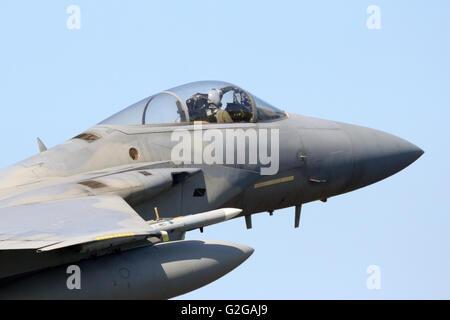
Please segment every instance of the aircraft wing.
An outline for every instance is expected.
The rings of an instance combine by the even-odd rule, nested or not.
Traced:
[[[0,201],[0,250],[35,250],[41,252],[76,246],[79,251],[93,251],[122,244],[144,240],[152,235],[167,240],[167,231],[183,232],[224,221],[240,213],[240,209],[222,209],[192,215],[170,220],[146,221],[131,207],[168,190],[177,184],[202,171],[196,168],[164,168],[165,162],[157,165],[145,164],[138,167],[125,167],[51,181],[46,184],[33,186],[25,190],[19,190],[14,194]]]
[[[80,245],[80,251],[93,251],[120,244],[142,240],[151,236],[159,237],[164,241],[168,241],[167,234],[174,231],[184,232],[232,219],[241,213],[241,209],[226,208],[165,220],[146,222],[119,196],[105,195],[70,199],[9,207],[0,209],[0,250],[34,249],[40,252],[55,250]]]
[[[87,197],[1,208],[0,209],[0,250],[37,249],[42,249],[49,246],[65,247],[79,243],[144,236],[148,236],[151,232],[147,223],[121,198],[117,196],[94,196]]]

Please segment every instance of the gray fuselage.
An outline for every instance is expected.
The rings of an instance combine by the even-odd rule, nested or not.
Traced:
[[[225,131],[243,129],[244,137],[249,131],[279,130],[279,162],[276,174],[262,175],[260,170],[268,165],[248,163],[249,156],[254,150],[245,139],[246,162],[227,163],[224,158],[223,164],[188,163],[173,163],[172,151],[177,142],[173,138],[173,130],[187,130],[195,142],[194,126],[96,126],[86,131],[100,137],[94,141],[73,139],[10,167],[0,172],[0,202],[10,205],[13,200],[21,204],[39,201],[34,193],[32,198],[28,199],[26,190],[49,185],[42,197],[56,197],[62,192],[60,188],[53,190],[50,185],[59,183],[59,179],[89,173],[98,173],[105,169],[132,165],[152,163],[151,167],[201,168],[202,173],[153,197],[128,197],[128,203],[147,220],[155,219],[154,207],[158,208],[160,217],[174,217],[224,207],[234,207],[243,209],[243,215],[278,209],[317,200],[325,200],[330,197],[360,188],[383,179],[401,170],[417,159],[424,152],[411,143],[384,132],[352,125],[297,115],[292,115],[284,119],[272,122],[221,124],[207,124],[202,126],[202,131],[219,130],[226,136]],[[133,160],[130,154],[131,147],[138,151],[138,159]],[[75,198],[80,191],[64,190],[64,197],[73,192]],[[83,192],[115,192],[106,190],[83,190]],[[268,154],[271,144],[277,142],[268,140]],[[195,192],[204,189],[203,195]],[[225,155],[226,141],[223,145]]]

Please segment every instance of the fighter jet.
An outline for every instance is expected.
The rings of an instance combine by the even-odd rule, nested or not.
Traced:
[[[277,108],[233,84],[217,81],[204,81],[183,85],[148,97],[119,112],[69,140],[49,149],[38,138],[39,154],[0,171],[0,299],[167,299],[189,292],[214,281],[237,267],[253,253],[253,249],[244,245],[225,242],[185,240],[185,232],[238,218],[244,219],[247,229],[252,227],[251,215],[294,206],[294,226],[299,227],[302,204],[328,198],[358,189],[386,178],[407,167],[422,155],[423,151],[413,144],[384,132],[359,126],[292,114]]]

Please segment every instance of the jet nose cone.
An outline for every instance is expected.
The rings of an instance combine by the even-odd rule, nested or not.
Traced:
[[[390,134],[377,130],[347,124],[344,128],[352,144],[353,160],[353,173],[350,185],[350,189],[355,189],[368,185],[386,178],[400,171],[408,166],[418,159],[424,152],[421,148],[405,140]]]

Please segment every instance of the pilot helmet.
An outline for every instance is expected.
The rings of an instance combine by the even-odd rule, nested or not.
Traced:
[[[222,94],[221,90],[219,89],[213,89],[208,92],[208,104],[214,104],[214,105],[219,107],[221,102]]]

